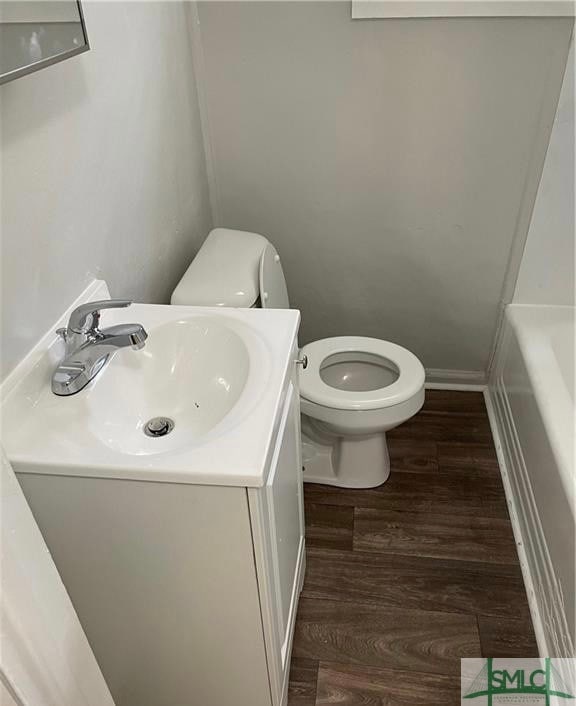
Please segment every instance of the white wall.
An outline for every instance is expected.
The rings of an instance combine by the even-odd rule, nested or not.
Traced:
[[[574,46],[572,45],[568,61],[558,107],[547,154],[514,296],[515,303],[531,304],[574,305],[575,299],[575,198],[574,151],[575,147],[574,96]]]
[[[212,156],[216,224],[267,234],[282,254],[292,302],[303,313],[302,342],[330,335],[359,334],[386,338],[411,348],[429,368],[481,371],[487,368],[511,246],[521,207],[533,207],[525,195],[541,168],[560,85],[571,31],[570,19],[511,19],[351,20],[348,2],[206,2],[199,5],[206,112]]]
[[[2,682],[0,680],[0,704],[3,706],[19,706]]]
[[[12,469],[0,447],[1,552],[0,561],[2,569],[2,599],[0,603],[0,679],[7,679],[24,706],[115,706],[112,698],[91,650],[68,595]],[[0,682],[0,705],[7,706],[14,703]]]
[[[6,375],[94,276],[107,280],[113,296],[152,302],[169,302],[169,295],[211,226],[206,173],[189,36],[182,2],[91,2],[83,3],[91,50],[85,54],[0,87],[1,112],[2,310],[4,332],[2,338],[2,373]]]

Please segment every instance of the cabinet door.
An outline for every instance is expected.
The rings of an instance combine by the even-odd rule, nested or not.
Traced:
[[[304,570],[304,535],[303,484],[301,463],[300,416],[299,396],[296,373],[287,385],[285,400],[280,416],[275,444],[270,459],[269,471],[266,484],[263,488],[249,488],[248,493],[259,588],[260,601],[272,699],[273,706],[284,706],[286,702],[292,639],[300,589],[302,585]]]
[[[273,575],[278,606],[277,617],[283,663],[289,646],[291,619],[297,599],[297,572],[303,536],[303,520],[299,412],[298,396],[291,381],[288,389],[266,488],[273,561]]]

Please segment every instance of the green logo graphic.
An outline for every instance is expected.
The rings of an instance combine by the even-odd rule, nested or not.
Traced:
[[[556,697],[566,699],[572,699],[576,697],[571,693],[553,664],[551,658],[544,658],[541,667],[534,669],[494,669],[493,658],[488,658],[471,685],[463,695],[463,699],[472,699],[484,696],[487,697],[487,706],[493,706],[493,696],[521,694],[544,698],[544,706],[550,706],[550,697]]]

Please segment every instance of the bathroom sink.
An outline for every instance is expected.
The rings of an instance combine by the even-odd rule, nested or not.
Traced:
[[[82,391],[67,397],[54,396],[50,388],[52,369],[61,356],[54,336],[44,352],[35,352],[34,362],[10,376],[8,395],[3,388],[3,444],[17,472],[57,473],[120,478],[237,485],[259,485],[268,440],[273,431],[274,414],[293,352],[292,347],[299,320],[299,312],[208,308],[135,304],[127,309],[107,311],[103,326],[129,321],[143,324],[149,335],[143,350],[120,349],[103,369]]]
[[[82,392],[71,403],[80,402],[80,407],[90,411],[87,420],[94,435],[111,448],[127,454],[158,454],[199,443],[220,424],[219,433],[225,433],[228,423],[234,423],[236,416],[228,417],[239,401],[246,386],[250,369],[249,337],[245,331],[244,336],[224,317],[205,316],[178,319],[151,329],[146,346],[140,352],[125,348],[117,353],[103,372]]]

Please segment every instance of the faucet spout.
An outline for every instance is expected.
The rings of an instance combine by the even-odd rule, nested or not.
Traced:
[[[120,324],[100,330],[96,324],[83,332],[75,331],[69,327],[62,332],[63,337],[67,344],[67,351],[63,360],[57,368],[52,377],[52,390],[55,395],[68,396],[80,391],[104,368],[116,351],[122,348],[130,347],[134,350],[139,350],[144,347],[148,334],[141,324]],[[119,300],[117,306],[114,299],[107,302],[95,302],[102,308],[128,305],[125,300]],[[92,320],[98,322],[100,312],[92,307],[83,306],[90,309]],[[72,313],[71,320],[76,321],[79,317]]]
[[[139,324],[120,324],[101,330],[102,335],[101,344],[110,345],[115,348],[119,348],[129,346],[135,350],[139,350],[143,348],[148,335],[145,329]]]

